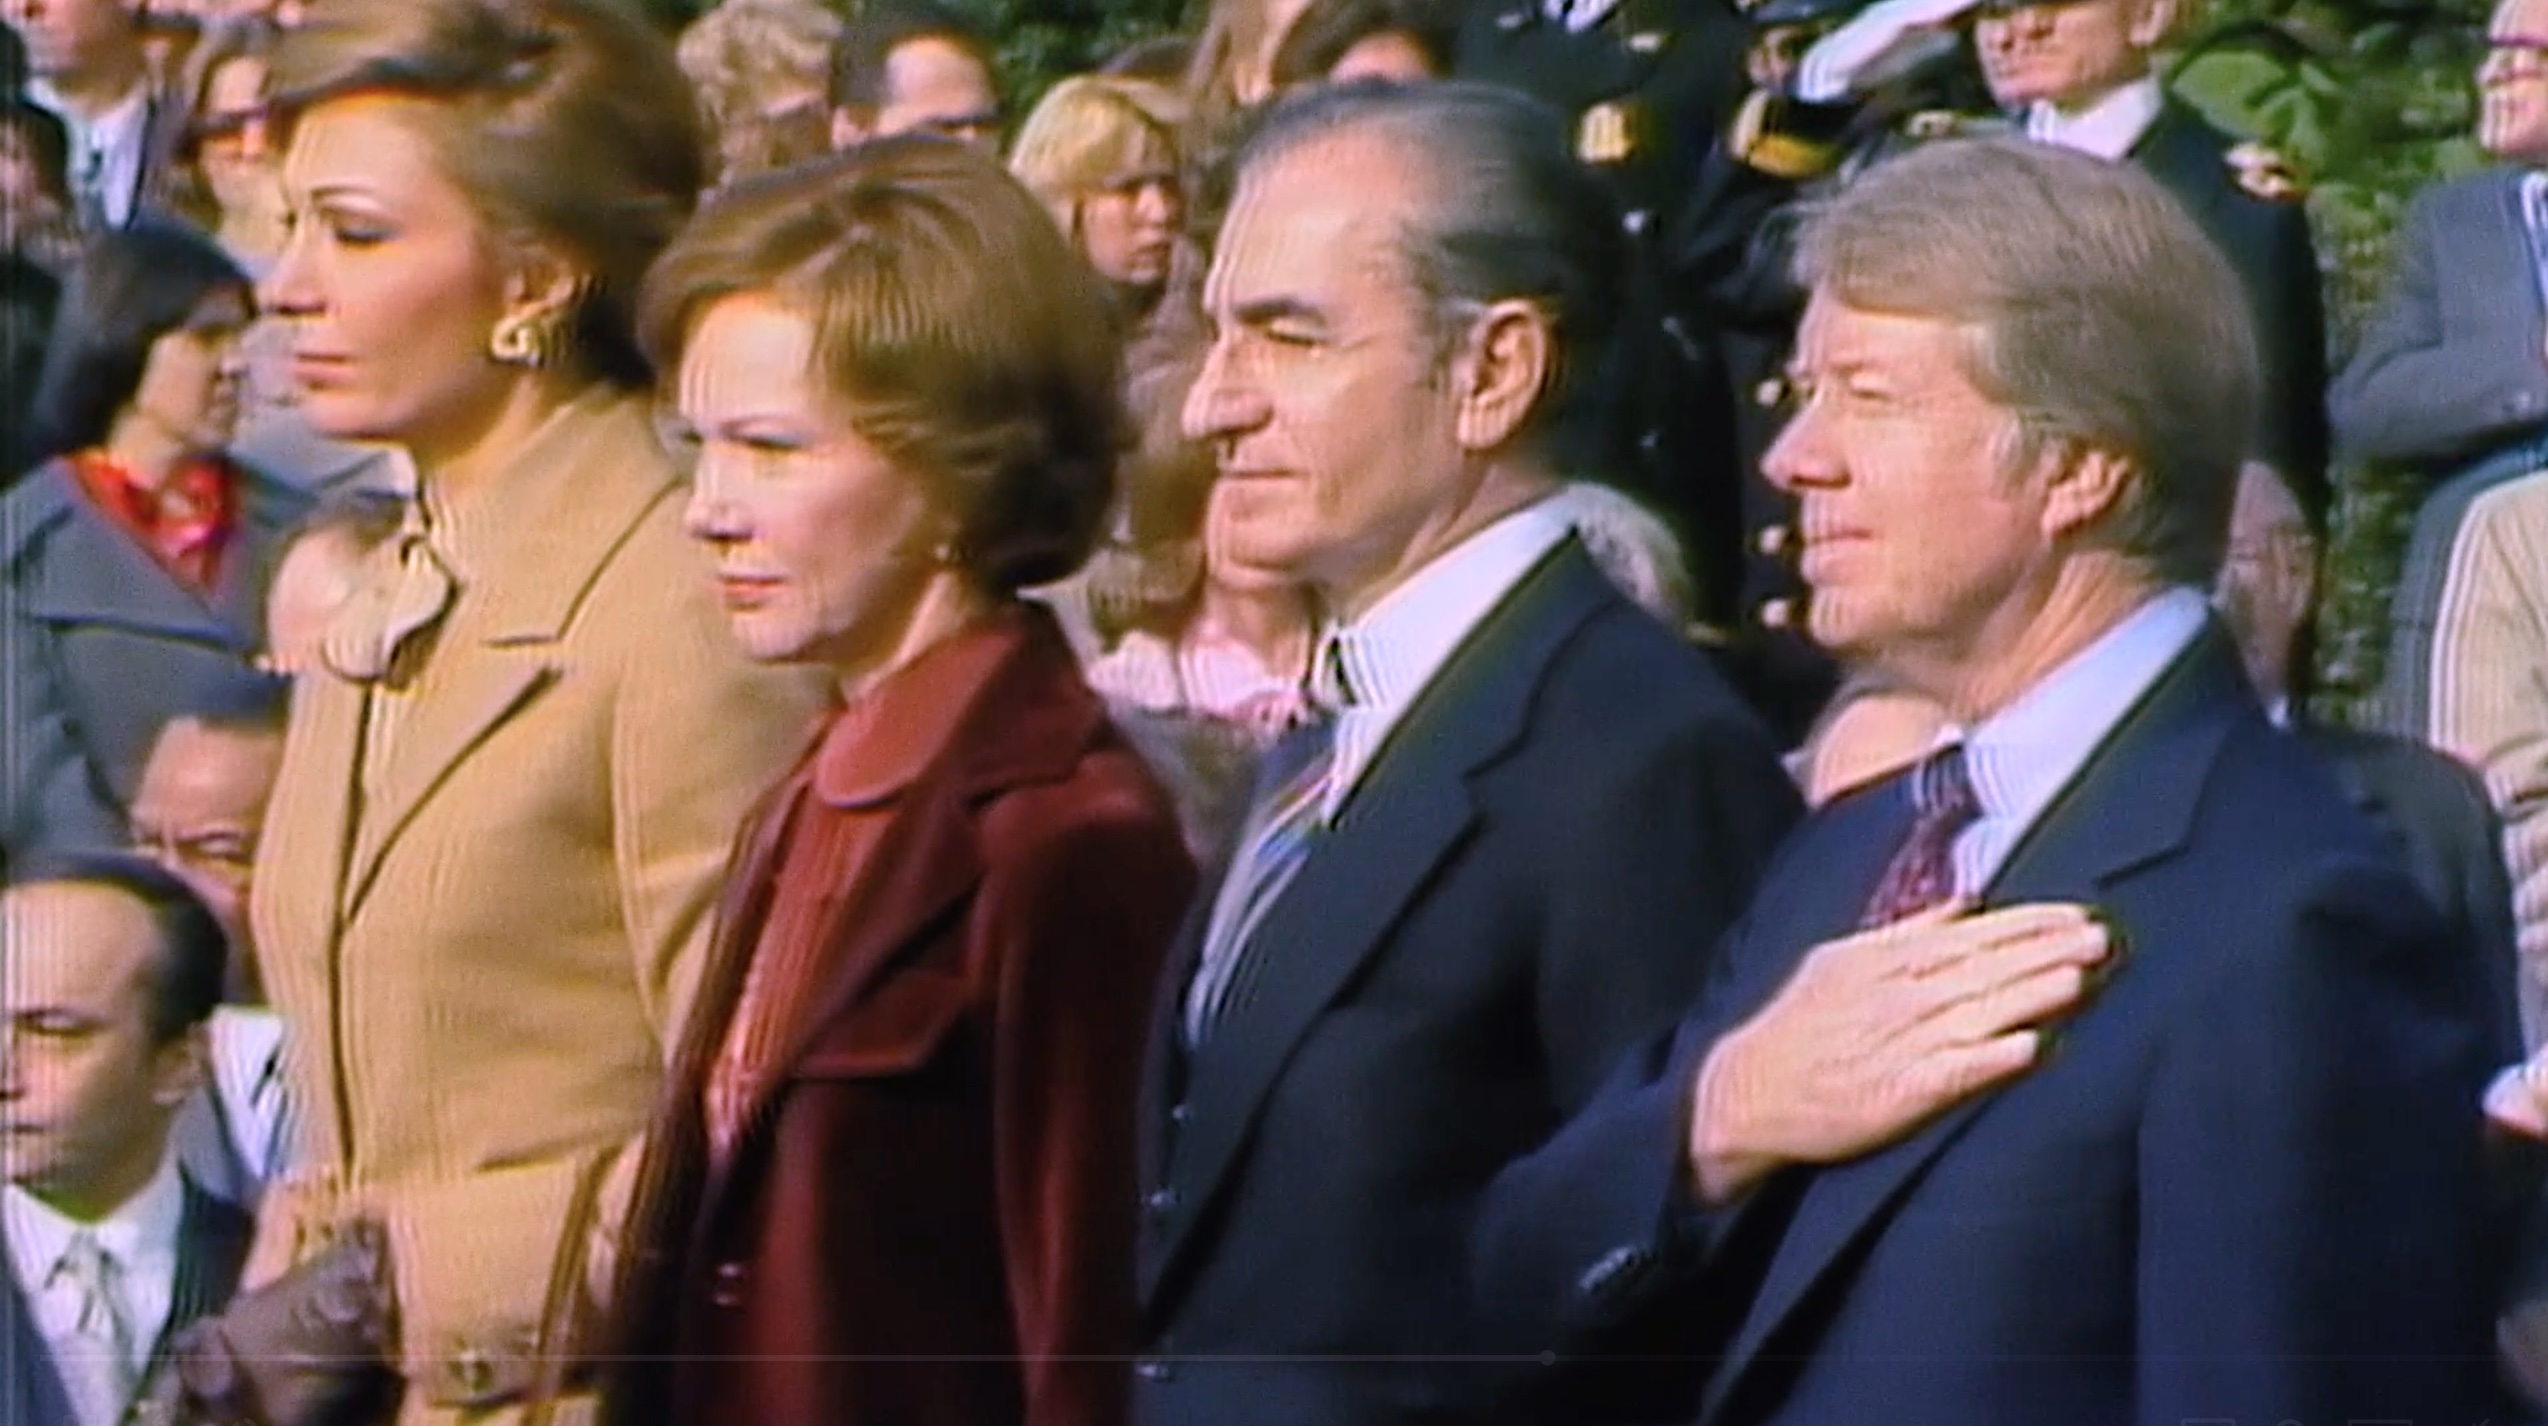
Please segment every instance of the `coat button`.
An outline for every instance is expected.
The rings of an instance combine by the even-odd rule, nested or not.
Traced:
[[[496,1383],[496,1365],[489,1355],[473,1345],[459,1345],[448,1362],[448,1377],[453,1396],[463,1402],[482,1402],[493,1393]]]
[[[1636,1247],[1618,1247],[1605,1254],[1583,1273],[1576,1286],[1583,1295],[1598,1302],[1614,1300],[1642,1279],[1653,1265],[1653,1255],[1645,1249]]]
[[[1796,621],[1796,613],[1794,600],[1779,598],[1766,601],[1757,609],[1756,619],[1763,627],[1774,630],[1784,630],[1793,627]]]
[[[1181,1128],[1190,1122],[1192,1115],[1191,1107],[1181,1101],[1170,1108],[1168,1117],[1172,1124]]]
[[[743,1263],[730,1261],[718,1265],[714,1271],[710,1299],[713,1305],[730,1309],[740,1305],[743,1297],[742,1290],[747,1274]]]
[[[1153,1222],[1163,1221],[1173,1214],[1181,1202],[1181,1197],[1175,1189],[1164,1187],[1155,1190],[1146,1195],[1143,1201],[1145,1212]]]
[[[1776,558],[1787,552],[1793,543],[1793,529],[1789,526],[1781,524],[1765,526],[1758,531],[1755,537],[1755,549],[1763,557]]]
[[[1752,393],[1754,403],[1762,408],[1774,407],[1787,400],[1788,384],[1783,378],[1772,377],[1759,383]]]
[[[1164,1384],[1174,1381],[1175,1369],[1171,1363],[1156,1359],[1143,1359],[1136,1363],[1136,1374],[1146,1381]]]

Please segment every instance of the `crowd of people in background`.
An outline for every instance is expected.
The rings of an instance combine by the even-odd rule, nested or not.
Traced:
[[[946,1426],[2522,1421],[2548,1405],[2548,0],[2500,0],[2477,77],[2487,169],[2419,195],[2360,340],[2331,353],[2302,174],[2168,92],[2156,62],[2190,18],[2174,0],[1230,0],[1014,107],[994,35],[948,0],[725,0],[670,35],[621,0],[0,0],[0,1395],[11,1426],[822,1423]],[[2336,471],[2375,460],[2429,476],[2399,583],[2378,728],[2315,718],[2309,674]]]

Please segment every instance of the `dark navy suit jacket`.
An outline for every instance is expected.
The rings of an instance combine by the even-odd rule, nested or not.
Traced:
[[[152,1353],[152,1369],[156,1371],[172,1338],[190,1324],[225,1307],[235,1292],[250,1244],[253,1222],[245,1212],[187,1183],[178,1266],[169,1317]],[[80,1426],[74,1407],[31,1310],[18,1289],[16,1273],[0,1248],[0,1353],[5,1353],[5,1387],[0,1387],[0,1422],[10,1426]]]
[[[1154,1426],[1323,1426],[1491,1420],[1509,1398],[1516,1369],[1468,1301],[1468,1220],[1490,1177],[1588,1099],[1624,1053],[1667,1026],[1701,983],[1716,934],[1736,918],[1798,805],[1764,734],[1697,653],[1619,595],[1571,539],[1546,559],[1472,634],[1404,716],[1343,812],[1262,922],[1263,960],[1200,1054],[1185,1055],[1175,1026],[1205,916],[1197,912],[1171,961],[1147,1074],[1143,1143],[1145,1206],[1137,1261],[1144,1357],[1136,1366],[1135,1418]]]
[[[2478,1153],[2488,994],[2477,970],[2310,750],[2265,721],[2224,637],[2211,631],[2169,670],[2022,842],[1988,891],[1987,902],[2085,901],[2111,921],[2128,948],[2093,1002],[2055,1032],[2047,1057],[2028,1077],[1954,1109],[1894,1145],[1837,1167],[1784,1170],[1727,1213],[1699,1213],[1684,1196],[1689,1082],[1710,1044],[1765,1003],[1813,946],[1848,931],[1910,821],[1900,778],[1827,808],[1784,851],[1695,1014],[1491,1189],[1477,1241],[1482,1293],[1579,1377],[1574,1401],[1613,1396],[1635,1353],[1648,1419],[1973,1426],[2479,1420],[2487,1338]]]

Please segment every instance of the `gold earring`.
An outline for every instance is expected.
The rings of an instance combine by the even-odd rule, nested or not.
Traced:
[[[538,370],[550,364],[555,343],[553,319],[540,313],[527,312],[505,316],[495,325],[489,343],[489,353],[496,362]]]

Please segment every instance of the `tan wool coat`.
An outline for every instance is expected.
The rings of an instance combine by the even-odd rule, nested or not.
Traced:
[[[334,1226],[362,1215],[388,1226],[409,1422],[512,1420],[543,1351],[542,1325],[586,1272],[585,1243],[610,1247],[610,1232],[708,943],[710,915],[738,822],[805,744],[828,700],[813,674],[753,669],[734,646],[698,554],[680,532],[683,484],[657,445],[642,399],[596,389],[564,409],[429,536],[455,593],[378,686],[319,669],[302,676],[259,864],[252,913],[268,986],[287,1020],[309,1168],[270,1198],[249,1272],[251,1284],[324,1247]],[[396,540],[373,556],[375,578],[397,578]],[[569,1231],[586,1202],[597,1204],[598,1232]]]

